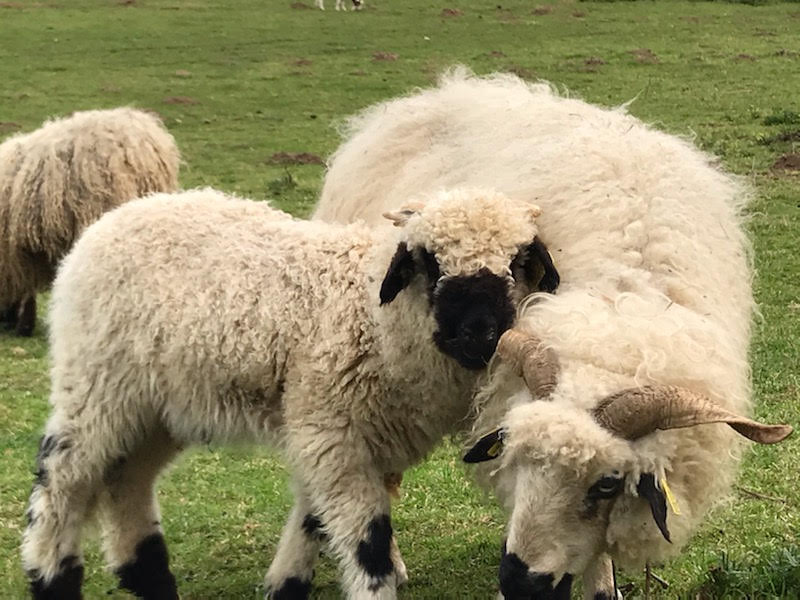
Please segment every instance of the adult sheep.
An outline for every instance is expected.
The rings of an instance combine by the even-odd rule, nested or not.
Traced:
[[[459,70],[444,77],[437,87],[371,107],[349,121],[346,139],[332,157],[315,218],[344,222],[360,219],[373,223],[408,196],[457,185],[481,185],[542,206],[539,236],[552,250],[563,281],[556,296],[537,295],[520,310],[519,327],[543,342],[528,344],[536,352],[555,351],[562,366],[555,388],[531,394],[507,366],[499,365],[477,402],[475,432],[483,434],[465,457],[471,463],[502,455],[502,461],[487,463],[484,474],[511,513],[500,571],[500,589],[507,599],[568,598],[573,576],[583,574],[585,598],[615,598],[610,556],[628,566],[660,561],[678,552],[714,503],[729,490],[740,455],[739,439],[730,427],[705,424],[724,420],[755,441],[774,442],[788,435],[790,428],[761,426],[739,416],[752,412],[748,354],[753,307],[749,245],[740,220],[747,190],[688,142],[652,129],[620,109],[610,110],[556,95],[547,84],[529,84],[509,74],[478,78]],[[668,482],[682,516],[666,519],[664,481]],[[549,402],[531,402],[536,395],[548,396]]]
[[[36,316],[36,293],[51,284],[58,262],[69,250],[83,229],[95,221],[105,212],[125,202],[149,193],[177,190],[180,156],[174,140],[155,115],[130,108],[77,112],[68,117],[49,121],[31,133],[14,135],[0,145],[0,312],[7,323],[18,335],[32,335]]]
[[[395,571],[390,550],[391,531],[385,473],[399,472],[423,457],[469,410],[472,386],[494,352],[499,336],[511,326],[520,289],[531,283],[512,280],[513,265],[536,237],[537,207],[471,188],[437,194],[423,205],[390,215],[398,227],[385,232],[359,224],[344,226],[291,219],[264,204],[229,198],[210,190],[154,195],[113,210],[87,229],[59,269],[51,297],[51,412],[39,452],[37,478],[31,496],[22,553],[35,598],[79,598],[83,572],[78,537],[96,499],[104,526],[105,552],[123,587],[151,600],[177,599],[176,581],[170,572],[153,489],[157,473],[185,444],[241,439],[275,443],[284,450],[294,475],[295,503],[265,581],[274,598],[306,598],[323,532],[342,566],[344,588],[350,598],[395,598]]]

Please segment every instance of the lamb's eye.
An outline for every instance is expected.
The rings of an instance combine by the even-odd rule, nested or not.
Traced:
[[[591,486],[586,496],[591,499],[604,499],[611,498],[619,494],[622,489],[625,477],[613,475],[608,476],[604,476]]]

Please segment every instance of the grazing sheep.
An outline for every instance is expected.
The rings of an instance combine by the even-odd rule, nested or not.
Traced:
[[[335,11],[347,11],[345,0],[336,0],[335,7]],[[353,10],[360,10],[364,4],[363,0],[352,0]],[[315,6],[321,10],[325,10],[324,5],[324,0],[315,0]]]
[[[494,432],[467,455],[474,461],[482,449],[507,447],[499,464],[487,463],[491,482],[511,513],[501,572],[501,589],[507,598],[567,598],[573,575],[583,574],[585,598],[614,597],[610,556],[629,566],[661,560],[678,552],[715,502],[730,489],[742,447],[732,429],[718,425],[689,426],[751,413],[748,355],[752,310],[750,247],[740,221],[747,189],[686,141],[654,130],[619,109],[609,110],[557,95],[545,84],[528,84],[511,74],[478,78],[458,69],[442,79],[437,87],[370,107],[349,121],[345,141],[332,157],[315,218],[341,222],[363,219],[370,223],[409,196],[458,185],[482,185],[543,207],[538,235],[553,251],[563,281],[556,296],[537,295],[523,305],[518,326],[539,340],[540,349],[554,350],[563,366],[548,403],[534,402],[519,378],[500,365],[477,401],[475,432]],[[654,420],[635,432],[609,425],[604,406],[621,398],[619,405],[655,413],[695,409],[697,420]],[[682,515],[671,518],[668,544],[662,480],[667,481]],[[757,426],[750,424],[739,432],[762,441],[776,441],[790,431],[781,427],[760,438]],[[680,423],[681,429],[654,431]]]
[[[83,229],[95,221],[106,211],[132,199],[152,192],[176,190],[180,157],[174,139],[164,128],[159,119],[151,114],[129,108],[77,112],[66,118],[49,121],[33,132],[10,137],[0,145],[0,315],[20,335],[32,335],[36,315],[35,294],[51,284],[58,262],[68,251]]]
[[[173,195],[157,194],[117,208],[88,228],[59,268],[51,299],[52,410],[41,445],[22,552],[35,598],[79,598],[83,569],[79,545],[80,528],[96,502],[103,526],[105,554],[125,588],[145,598],[177,599],[176,582],[169,569],[153,488],[159,470],[186,444],[243,439],[278,444],[291,464],[296,500],[265,581],[274,598],[306,598],[323,533],[342,566],[344,588],[350,598],[394,598],[398,566],[392,561],[389,495],[396,474],[419,460],[468,413],[474,384],[514,317],[519,287],[532,285],[512,280],[513,266],[535,238],[538,207],[472,188],[433,195],[423,204],[388,215],[398,227],[385,231],[358,224],[346,226],[289,219],[264,204],[229,198],[208,189]]]

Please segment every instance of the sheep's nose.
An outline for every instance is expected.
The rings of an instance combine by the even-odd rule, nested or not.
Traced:
[[[499,574],[500,588],[505,600],[568,600],[570,596],[572,576],[568,573],[562,578],[558,585],[554,588],[554,574],[531,572],[526,564],[514,553],[503,554],[501,561]]]
[[[478,346],[495,348],[498,339],[497,324],[496,319],[489,315],[473,315],[467,317],[461,325],[459,333],[462,338],[472,345]]]

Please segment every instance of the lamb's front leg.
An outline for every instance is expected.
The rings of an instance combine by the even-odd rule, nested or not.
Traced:
[[[397,575],[392,558],[392,529],[390,515],[390,503],[383,474],[368,463],[369,453],[358,451],[351,442],[326,446],[321,455],[307,458],[302,474],[314,512],[327,536],[328,546],[340,562],[345,593],[352,600],[392,600],[396,599]],[[356,455],[368,460],[356,460]]]
[[[295,502],[281,536],[275,557],[271,564],[265,580],[267,591],[267,597],[271,600],[303,600],[308,597],[313,576],[314,565],[318,556],[325,535],[318,517],[313,514],[309,500],[301,483],[295,481],[293,486],[295,494]]]

